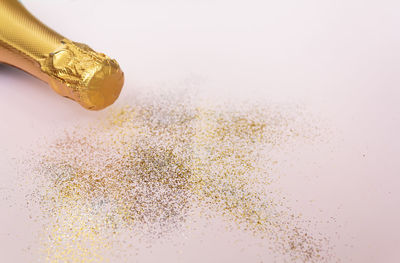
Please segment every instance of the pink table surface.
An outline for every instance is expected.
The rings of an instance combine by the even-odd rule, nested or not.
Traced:
[[[322,219],[334,217],[337,223],[326,232],[338,232],[339,238],[335,239],[336,255],[345,261],[362,262],[395,262],[400,260],[400,191],[400,141],[398,137],[400,133],[400,52],[399,15],[400,1],[364,1],[358,0],[316,1],[230,1],[226,0],[208,1],[155,1],[43,0],[39,1],[23,0],[24,4],[43,21],[73,40],[83,42],[118,59],[126,75],[126,84],[121,95],[121,101],[148,88],[151,92],[168,91],[184,87],[196,89],[204,96],[219,100],[228,97],[234,100],[257,100],[276,103],[298,103],[325,120],[331,131],[328,142],[314,151],[293,161],[293,167],[287,167],[279,186],[305,215]],[[51,133],[57,127],[69,127],[76,121],[90,121],[105,113],[86,111],[78,105],[57,95],[45,84],[20,71],[0,65],[0,188],[6,189],[12,187],[17,172],[12,158],[18,158],[22,148]],[[179,253],[166,246],[155,246],[152,253],[141,255],[139,262],[198,262],[256,262],[252,248],[242,252],[229,243],[232,234],[213,236],[213,229],[219,225],[215,221],[215,226],[205,229],[204,244],[189,239],[184,253]],[[27,211],[21,211],[0,199],[0,254],[3,262],[34,262],[29,253],[21,253],[25,243],[33,238],[34,232],[24,218]],[[266,251],[264,257],[267,263],[271,257]]]

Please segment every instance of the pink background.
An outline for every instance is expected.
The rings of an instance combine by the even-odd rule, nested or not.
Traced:
[[[142,90],[171,90],[189,86],[199,90],[202,95],[219,100],[223,97],[250,101],[256,99],[276,103],[300,103],[317,116],[326,121],[328,128],[324,143],[300,156],[294,154],[292,167],[283,167],[284,176],[280,183],[281,189],[293,200],[299,200],[293,205],[307,216],[323,220],[334,216],[337,221],[325,230],[329,233],[339,233],[334,241],[338,257],[355,262],[394,262],[400,260],[400,194],[398,190],[400,185],[400,139],[400,102],[400,33],[399,1],[341,0],[337,1],[297,0],[286,1],[224,0],[157,1],[43,0],[23,0],[24,4],[44,22],[71,39],[82,42],[117,59],[126,74],[126,84],[121,95],[121,101]],[[59,96],[45,84],[17,70],[0,65],[0,189],[13,189],[16,171],[12,158],[17,157],[24,148],[54,131],[56,127],[68,127],[77,121],[92,120],[105,112],[88,112],[77,104]],[[233,234],[226,233],[215,237],[211,226],[203,244],[190,239],[183,255],[165,246],[155,246],[153,253],[144,255],[143,262],[215,262],[255,262],[254,254],[251,248],[244,252],[234,249],[226,241],[231,239]],[[21,249],[24,243],[33,238],[32,230],[22,218],[27,212],[8,205],[8,201],[0,198],[0,254],[4,262],[22,262]]]

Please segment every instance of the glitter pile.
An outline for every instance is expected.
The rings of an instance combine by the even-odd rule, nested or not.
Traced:
[[[299,113],[274,107],[242,107],[238,110],[214,106],[196,106],[184,101],[173,101],[169,98],[161,101],[149,100],[113,108],[105,118],[87,127],[77,127],[45,147],[32,166],[35,189],[29,198],[37,201],[46,221],[43,242],[47,260],[53,262],[81,262],[83,258],[88,262],[105,260],[107,252],[120,254],[114,248],[120,234],[137,236],[141,234],[147,238],[159,238],[184,227],[189,214],[196,210],[204,218],[211,221],[216,214],[235,224],[237,228],[249,231],[271,243],[270,251],[289,261],[294,260],[312,262],[328,261],[331,256],[328,239],[322,235],[317,235],[308,229],[304,219],[292,212],[272,190],[274,165],[273,152],[278,150],[284,145],[310,136],[304,116]]]

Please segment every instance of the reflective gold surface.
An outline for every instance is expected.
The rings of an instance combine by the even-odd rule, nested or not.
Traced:
[[[87,109],[100,110],[110,105],[118,98],[124,82],[124,75],[116,61],[101,53],[96,52],[86,45],[69,40],[46,26],[29,13],[17,0],[0,0],[0,62],[8,64],[23,70],[48,83],[60,95],[73,99]]]

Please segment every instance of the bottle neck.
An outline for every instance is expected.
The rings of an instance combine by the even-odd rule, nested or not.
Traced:
[[[61,40],[65,38],[49,28],[30,14],[20,2],[16,0],[0,0],[0,42],[9,47],[36,61],[38,61],[46,57],[50,53],[56,50],[61,44]]]

